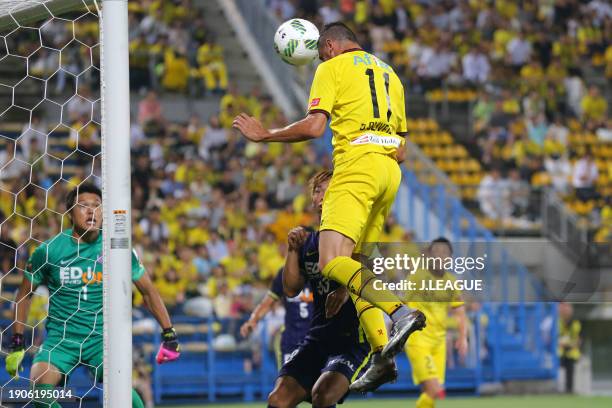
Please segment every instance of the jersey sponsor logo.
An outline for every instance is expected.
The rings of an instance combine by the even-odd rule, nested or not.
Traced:
[[[391,67],[386,63],[382,61],[373,55],[364,52],[363,54],[359,55],[360,54],[353,56],[353,65],[363,64],[367,66],[375,65],[387,71],[392,71]]]
[[[63,267],[59,268],[59,273],[60,281],[62,285],[77,285],[97,283],[99,284],[102,283],[103,277],[102,272],[93,271],[91,267],[88,267],[86,271],[83,271],[83,269],[77,266],[71,267]]]
[[[319,277],[321,274],[319,267],[318,261],[314,262],[310,261],[306,261],[305,263],[304,261],[304,267],[307,278],[311,279]]]
[[[382,136],[371,134],[366,133],[356,138],[351,141],[351,145],[358,145],[373,144],[386,147],[393,147],[398,148],[402,142],[398,138],[392,137]]]
[[[313,295],[309,288],[304,288],[298,295],[292,298],[287,298],[287,302],[294,303],[305,302],[309,303],[313,302]]]
[[[61,260],[60,259],[59,264],[62,266],[66,265],[74,260],[72,259],[68,260]]]
[[[313,98],[311,102],[309,107],[311,108],[314,107],[318,106],[320,102],[320,98]]]

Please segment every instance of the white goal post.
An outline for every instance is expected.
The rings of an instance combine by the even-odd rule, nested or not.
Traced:
[[[49,18],[61,18],[63,14],[86,8],[100,16],[99,27],[100,60],[101,130],[103,200],[103,223],[104,345],[104,407],[125,407],[132,399],[132,339],[131,224],[130,145],[129,66],[128,41],[128,0],[0,0],[0,34],[4,35],[19,28],[33,28]]]
[[[104,247],[104,408],[125,406],[126,402],[131,401],[132,377],[132,332],[131,227],[130,119],[129,76],[128,0],[103,0],[100,28],[101,61],[102,143],[102,167],[104,215],[103,233]]]

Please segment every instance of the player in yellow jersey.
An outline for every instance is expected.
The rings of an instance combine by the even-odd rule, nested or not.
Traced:
[[[357,260],[363,253],[362,244],[377,241],[400,184],[401,172],[398,163],[403,157],[404,136],[407,132],[403,86],[391,67],[373,55],[362,50],[353,32],[342,23],[332,23],[324,26],[319,39],[319,57],[323,62],[318,66],[311,89],[308,113],[305,118],[281,129],[266,130],[258,120],[243,113],[235,118],[233,126],[253,142],[296,142],[318,138],[324,133],[328,119],[333,133],[333,147],[334,173],[325,195],[320,227],[319,266],[323,276],[345,285],[353,295],[360,319],[374,353],[371,366],[361,378],[351,385],[351,391],[368,391],[397,376],[393,358],[402,348],[411,333],[424,327],[425,319],[421,312],[409,309],[391,291],[374,289],[375,275]],[[386,312],[393,321],[393,330],[388,342],[382,313],[372,305]]]
[[[442,268],[443,260],[448,259],[452,254],[452,248],[450,242],[445,238],[438,238],[431,243],[428,249],[428,269],[420,269],[408,279],[416,283],[416,291],[411,291],[408,305],[423,311],[427,319],[427,326],[423,331],[416,333],[408,339],[405,348],[412,367],[413,382],[421,387],[422,392],[416,403],[416,408],[432,408],[436,399],[444,397],[444,390],[446,359],[446,346],[447,320],[450,311],[458,321],[459,336],[455,344],[460,356],[465,357],[467,350],[467,324],[464,303],[461,298],[461,293],[457,291],[439,291],[421,290],[422,282],[455,280],[454,276]]]

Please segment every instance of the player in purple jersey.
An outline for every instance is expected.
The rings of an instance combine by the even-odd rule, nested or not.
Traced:
[[[283,284],[285,295],[292,296],[296,294],[309,282],[313,294],[314,302],[314,312],[310,327],[304,339],[282,367],[273,390],[268,398],[268,407],[281,408],[295,407],[302,401],[310,400],[315,407],[332,407],[337,403],[341,403],[348,392],[350,384],[368,364],[371,348],[360,326],[353,302],[348,302],[348,290],[341,285],[322,276],[318,266],[318,232],[310,232],[301,226],[291,230],[288,237],[289,249],[283,273]],[[331,177],[331,171],[323,171],[314,176],[311,182],[314,207],[320,211],[325,191]]]
[[[242,336],[247,337],[254,331],[258,323],[272,308],[276,303],[281,301],[285,309],[284,328],[283,326],[279,346],[276,351],[277,357],[277,363],[279,368],[284,364],[293,351],[297,348],[298,344],[305,336],[310,326],[313,310],[313,297],[309,286],[307,284],[298,295],[293,297],[286,297],[283,291],[282,274],[282,267],[275,277],[268,292],[261,302],[256,306],[249,319],[242,326],[240,330]]]

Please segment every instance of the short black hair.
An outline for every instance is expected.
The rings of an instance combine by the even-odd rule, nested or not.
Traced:
[[[320,32],[318,43],[320,47],[327,39],[336,40],[346,40],[351,41],[357,43],[358,41],[354,32],[345,24],[341,22],[335,22],[326,24]]]
[[[432,240],[429,246],[430,250],[436,243],[446,244],[452,255],[453,251],[453,248],[451,243],[447,238],[443,237],[439,237],[433,240]]]
[[[102,190],[95,185],[91,183],[83,183],[76,187],[67,194],[65,198],[65,206],[67,211],[70,211],[76,203],[77,198],[79,194],[90,193],[97,195],[102,201]]]

